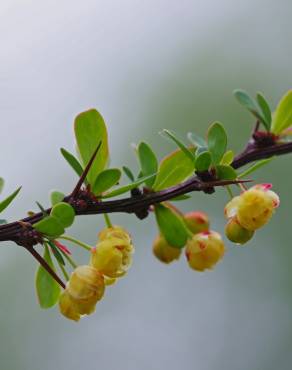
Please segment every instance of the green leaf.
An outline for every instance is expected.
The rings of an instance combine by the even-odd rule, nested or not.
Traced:
[[[238,178],[242,178],[245,177],[250,174],[254,172],[263,166],[271,162],[275,157],[271,157],[271,158],[261,160],[257,162],[238,175]]]
[[[180,183],[192,175],[195,169],[194,162],[188,157],[180,150],[176,150],[178,151],[173,152],[167,156],[161,161],[158,169],[158,173],[154,184],[153,189],[157,191],[176,185]]]
[[[120,195],[129,191],[137,187],[149,179],[156,176],[156,174],[152,174],[152,175],[140,178],[140,179],[130,184],[123,186],[112,191],[102,196],[102,198],[108,198]]]
[[[83,169],[80,163],[76,157],[64,148],[61,148],[61,153],[71,167],[76,173],[80,178],[82,174],[83,173]]]
[[[7,220],[4,219],[0,219],[0,225],[7,224]]]
[[[270,129],[272,120],[272,116],[270,107],[264,96],[260,93],[258,91],[257,96],[257,101],[261,109],[266,122],[268,125],[269,129],[268,132]]]
[[[52,207],[53,206],[63,201],[63,200],[65,196],[66,195],[61,192],[57,191],[52,191],[50,195],[51,203]]]
[[[220,164],[225,165],[229,165],[233,162],[234,158],[234,152],[231,150],[229,150],[225,152],[220,162]]]
[[[106,191],[118,183],[121,177],[121,172],[120,170],[116,168],[111,168],[113,169],[106,169],[99,173],[96,179],[94,186],[93,186],[92,190],[95,195],[99,195]]]
[[[48,240],[48,244],[49,244],[56,259],[61,265],[65,266],[65,262],[62,256],[62,255],[59,250],[53,242],[49,241]]]
[[[173,198],[171,198],[171,201],[180,201],[187,200],[191,198],[191,196],[186,194],[184,194]]]
[[[274,113],[273,117],[271,130],[274,134],[278,135],[282,133],[282,131],[283,131],[291,126],[292,126],[292,90],[289,90],[281,99]]]
[[[159,227],[161,233],[170,245],[174,247],[181,248],[185,246],[188,236],[187,230],[185,225],[181,217],[171,209],[161,204],[155,206],[155,214],[157,223]]]
[[[0,177],[0,194],[2,192],[4,185],[4,179]]]
[[[135,180],[135,178],[132,172],[127,166],[123,166],[122,168],[127,177],[131,180],[130,181],[134,182]]]
[[[70,204],[63,202],[57,203],[59,204],[54,205],[51,211],[50,216],[55,217],[63,227],[64,228],[70,227],[73,223],[75,218],[75,212],[73,208]]]
[[[48,216],[46,217],[45,217],[41,220],[33,225],[34,228],[38,231],[50,237],[56,238],[61,235],[65,232],[64,228],[57,218],[53,216]]]
[[[233,167],[232,167],[228,165],[217,165],[216,168],[216,173],[218,178],[222,180],[233,180],[237,178],[237,174]]]
[[[109,154],[108,147],[107,130],[102,116],[94,108],[78,115],[75,120],[74,127],[78,150],[84,167],[87,165],[98,145],[101,141],[101,146],[91,167],[87,176],[88,182],[92,187],[94,185],[97,175],[107,166]]]
[[[45,309],[49,308],[55,305],[57,302],[61,292],[61,289],[59,285],[45,269],[40,265],[36,274],[36,290],[40,306]],[[48,263],[51,268],[55,271],[55,270],[49,250],[45,244],[45,249],[43,259]]]
[[[211,160],[211,155],[209,151],[204,151],[196,157],[195,165],[196,171],[200,172],[207,171],[209,168],[211,164],[212,158]]]
[[[207,147],[207,143],[206,142],[203,138],[199,136],[194,133],[189,132],[187,135],[188,140],[196,147]]]
[[[155,154],[151,148],[147,143],[143,142],[142,142],[138,145],[137,150],[137,152],[140,164],[142,175],[143,176],[147,176],[157,172],[158,168],[158,161]],[[151,188],[155,181],[155,177],[145,181],[146,186],[150,187]]]
[[[211,154],[213,164],[219,164],[226,150],[227,142],[227,136],[224,128],[222,124],[218,122],[214,122],[209,128],[207,138],[208,136],[208,148]]]
[[[18,194],[20,192],[21,188],[20,186],[17,190],[16,190],[10,195],[5,199],[4,200],[0,202],[0,213],[8,207]]]
[[[245,107],[247,109],[258,119],[264,124],[265,128],[269,131],[269,125],[265,118],[266,117],[263,117],[258,108],[255,101],[243,90],[237,89],[239,90],[234,90],[234,95],[241,105]]]
[[[193,152],[188,149],[186,145],[177,138],[174,133],[168,130],[164,129],[161,133],[161,134],[166,136],[176,143],[176,144],[181,150],[190,160],[194,162],[195,160],[195,158]]]

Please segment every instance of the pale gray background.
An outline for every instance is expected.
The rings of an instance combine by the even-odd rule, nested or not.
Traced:
[[[108,124],[113,166],[136,165],[130,143],[145,139],[151,143],[161,156],[174,148],[156,134],[165,127],[178,131],[182,136],[191,129],[203,134],[209,123],[216,119],[224,122],[231,138],[231,148],[239,150],[248,136],[253,120],[234,100],[231,93],[234,88],[241,87],[254,93],[260,89],[274,106],[281,95],[291,87],[291,1],[218,1],[183,0],[179,1],[102,1],[96,0],[70,1],[2,0],[0,4],[0,102],[1,122],[0,175],[6,179],[5,195],[20,184],[24,187],[16,203],[5,213],[11,220],[22,216],[33,207],[36,199],[48,205],[48,192],[55,188],[68,193],[77,179],[58,153],[60,146],[74,150],[72,123],[76,113],[95,106],[104,116]],[[282,204],[269,226],[260,231],[248,246],[240,248],[229,245],[227,256],[214,272],[199,274],[187,268],[184,258],[171,266],[163,266],[152,257],[151,244],[157,230],[151,217],[142,223],[131,216],[115,216],[113,220],[126,226],[132,232],[137,250],[133,267],[127,277],[107,292],[105,299],[98,306],[96,314],[76,324],[63,319],[56,309],[42,311],[37,305],[33,283],[36,264],[25,251],[11,243],[1,244],[0,271],[0,369],[7,370],[69,369],[132,370],[190,369],[207,370],[289,370],[292,366],[291,343],[292,338],[291,207],[291,156],[279,159],[256,175],[259,181],[273,182],[282,199]],[[186,210],[203,209],[209,212],[214,230],[222,231],[224,224],[222,212],[228,196],[220,190],[216,196],[196,195],[182,207]],[[89,243],[95,243],[97,231],[103,226],[102,217],[81,217],[70,232]],[[80,254],[80,261],[86,261],[86,254]]]

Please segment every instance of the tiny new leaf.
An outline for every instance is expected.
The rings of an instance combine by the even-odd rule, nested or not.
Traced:
[[[234,152],[231,150],[229,150],[225,152],[220,162],[220,164],[225,165],[229,165],[233,162],[234,158]]]
[[[52,307],[56,304],[60,295],[61,289],[59,285],[45,269],[41,266],[39,266],[36,275],[36,291],[40,306],[45,309]],[[45,249],[43,258],[53,270],[55,270],[51,256],[47,245],[44,246]]]
[[[271,129],[272,133],[276,134],[277,135],[281,134],[284,130],[292,126],[292,90],[289,90],[281,99],[274,113],[272,121],[272,125]]]
[[[99,173],[97,177],[93,187],[92,190],[95,195],[99,195],[106,191],[118,183],[121,177],[121,172],[120,170],[116,168],[111,168],[113,169],[106,169]]]
[[[209,128],[207,137],[208,139],[208,148],[211,154],[212,160],[213,165],[219,164],[226,150],[227,142],[227,136],[224,128],[222,124],[218,122],[214,122]]]
[[[195,167],[193,161],[180,150],[177,150],[164,157],[160,163],[157,176],[153,188],[154,190],[158,191],[178,184],[185,180],[193,174]]]
[[[177,214],[174,210],[161,204],[157,204],[159,205],[155,205],[155,214],[157,223],[161,233],[169,244],[174,247],[181,248],[185,246],[188,237],[188,233],[184,223],[181,216]]]
[[[201,172],[206,171],[208,170],[210,166],[212,161],[210,152],[209,151],[205,151],[201,153],[196,157],[195,165],[196,171]]]
[[[53,206],[63,201],[63,200],[65,196],[66,195],[61,192],[57,191],[52,191],[50,195],[51,205]]]
[[[77,145],[84,167],[87,165],[98,145],[101,141],[101,145],[95,159],[87,176],[88,183],[92,186],[94,185],[97,175],[107,166],[109,154],[108,146],[107,131],[105,123],[102,117],[97,110],[92,109],[78,115],[75,120],[74,128]]]
[[[142,142],[138,145],[137,150],[137,152],[140,164],[142,175],[143,176],[148,176],[154,173],[157,173],[158,167],[158,161],[155,154],[151,148],[147,143],[143,142]],[[151,188],[155,181],[155,177],[145,181],[146,186],[150,187]]]
[[[10,195],[2,201],[0,203],[0,213],[7,208],[10,204],[15,198],[17,196],[21,189],[21,187],[20,187],[17,189]]]

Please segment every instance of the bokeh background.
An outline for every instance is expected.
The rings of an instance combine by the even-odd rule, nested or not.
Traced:
[[[292,1],[256,0],[234,1],[187,0],[111,1],[92,0],[70,1],[2,0],[0,6],[0,86],[1,138],[0,175],[6,179],[5,196],[21,183],[23,189],[18,199],[4,215],[12,220],[23,216],[27,210],[36,209],[35,200],[48,204],[48,195],[51,188],[69,192],[77,178],[59,154],[59,147],[74,148],[72,124],[75,114],[94,106],[103,114],[108,126],[113,166],[136,166],[136,158],[130,145],[142,139],[151,143],[160,156],[173,149],[172,144],[159,137],[158,132],[164,127],[178,132],[181,137],[193,130],[203,135],[211,121],[220,120],[225,124],[230,138],[229,147],[237,151],[243,147],[253,124],[253,118],[232,98],[232,90],[240,87],[252,93],[262,91],[273,106],[291,86],[291,17]],[[153,218],[140,222],[130,215],[114,215],[113,221],[127,227],[133,235],[136,247],[135,262],[128,276],[107,292],[105,299],[99,304],[95,315],[84,319],[78,324],[67,321],[59,315],[57,308],[45,312],[38,307],[34,290],[36,263],[24,250],[8,242],[1,244],[0,269],[0,368],[4,370],[70,369],[133,370],[189,369],[208,370],[288,370],[292,368],[292,334],[291,157],[287,156],[278,159],[255,175],[257,181],[272,182],[282,199],[281,206],[269,226],[261,230],[245,248],[229,245],[226,257],[213,272],[202,274],[189,270],[184,259],[170,266],[161,265],[151,254],[151,243],[157,232]],[[184,210],[202,209],[210,214],[213,230],[224,231],[223,207],[227,200],[226,193],[220,190],[213,196],[194,194],[191,200],[182,204]],[[70,233],[94,245],[98,230],[104,226],[102,216],[79,218]],[[87,260],[86,254],[75,252],[81,262]]]

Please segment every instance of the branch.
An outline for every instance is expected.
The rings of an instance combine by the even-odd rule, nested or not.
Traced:
[[[153,205],[166,201],[181,195],[196,191],[210,192],[214,187],[237,183],[237,181],[210,181],[206,182],[201,180],[198,176],[194,176],[180,184],[158,192],[142,193],[138,195],[122,199],[109,201],[103,201],[92,199],[87,199],[86,207],[78,205],[78,202],[72,202],[72,198],[69,194],[64,200],[71,204],[74,208],[77,215],[87,215],[120,212],[121,213],[132,213],[137,214]],[[249,163],[257,160],[285,154],[292,153],[292,143],[273,143],[266,146],[259,145],[256,141],[251,139],[245,150],[234,159],[232,166],[237,169]],[[43,215],[41,212],[34,215],[15,222],[0,226],[0,241],[13,241],[20,245],[24,245],[22,232],[23,228],[20,222],[24,222],[32,225],[42,219]],[[49,214],[50,209],[46,210]]]

